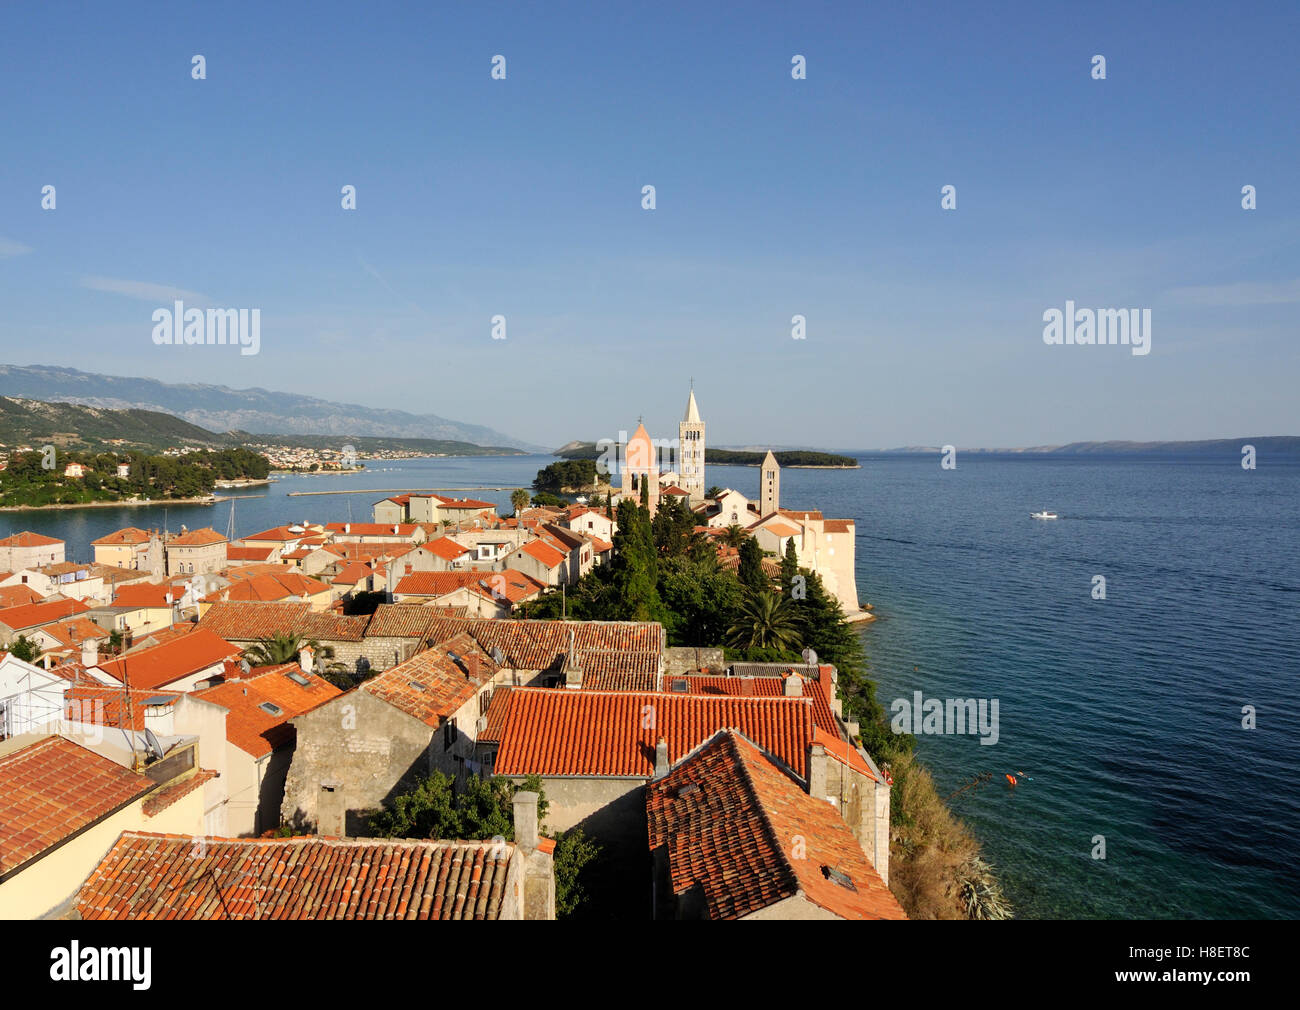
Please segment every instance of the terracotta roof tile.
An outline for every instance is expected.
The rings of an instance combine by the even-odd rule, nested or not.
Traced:
[[[59,842],[154,789],[154,782],[62,737],[50,737],[0,758],[0,874],[9,874]]]
[[[76,600],[51,600],[43,602],[8,608],[0,610],[0,623],[15,631],[38,627],[86,612],[91,609],[87,604]]]
[[[303,602],[290,603],[239,601],[221,601],[213,604],[200,620],[199,626],[231,641],[250,641],[279,634],[294,633],[302,626],[307,614],[311,612],[310,604]]]
[[[454,560],[468,553],[468,549],[448,536],[442,536],[431,540],[422,545],[427,550],[446,560]]]
[[[43,601],[44,597],[30,586],[26,584],[0,587],[0,609],[9,609],[29,605]]]
[[[250,677],[230,681],[195,693],[195,697],[227,709],[226,738],[237,747],[254,757],[260,757],[293,741],[294,729],[289,720],[336,697],[341,693],[339,689],[316,675],[305,673],[293,663],[265,669]],[[308,681],[306,685],[298,684],[290,674]]]
[[[183,547],[206,546],[219,543],[227,543],[226,537],[210,528],[203,528],[172,536],[167,542],[167,547]]]
[[[650,849],[668,846],[668,863],[675,894],[701,887],[709,919],[740,919],[798,894],[842,919],[906,919],[903,910],[870,863],[854,835],[831,804],[810,796],[744,735],[727,729],[659,780],[647,784],[646,801]],[[851,887],[836,882],[835,874],[844,875]]]
[[[437,612],[431,608],[409,604],[382,604],[377,607],[367,626],[365,634],[367,638],[383,637],[429,639],[428,627],[438,616]]]
[[[493,677],[498,668],[469,635],[461,633],[362,683],[358,689],[382,700],[435,729],[477,693],[478,689]]]
[[[150,536],[148,531],[132,527],[126,527],[92,541],[92,546],[109,546],[138,545],[149,542]]]
[[[205,839],[200,846],[189,836],[125,832],[76,894],[76,908],[82,919],[499,919],[505,899],[519,902],[523,896],[507,892],[507,877],[514,848],[511,843],[302,837],[287,839]]]
[[[119,586],[115,591],[112,601],[112,606],[122,606],[166,608],[171,605],[167,599],[167,593],[171,593],[174,601],[179,601],[184,592],[179,593],[168,583],[138,582]]]
[[[29,547],[50,546],[64,543],[64,541],[28,531],[24,531],[10,536],[0,540],[0,547]]]
[[[134,690],[147,690],[168,684],[226,660],[239,657],[242,649],[201,626],[191,632],[156,646],[128,653],[119,659],[97,664],[100,670],[124,684],[129,677],[129,685]]]
[[[583,669],[586,653],[613,654],[599,659],[603,670],[638,672],[647,668],[647,655],[657,665],[667,641],[662,625],[652,622],[588,622],[553,620],[495,619],[458,619],[439,617],[429,627],[429,639],[436,642],[467,631],[489,655],[497,648],[504,658],[503,666],[518,670],[562,670],[568,665],[570,650],[575,652],[578,666]]]
[[[497,774],[559,776],[650,777],[654,772],[656,742],[661,736],[667,741],[670,762],[678,761],[723,727],[736,727],[760,742],[798,774],[803,774],[813,730],[810,702],[801,698],[747,698],[676,695],[666,693],[578,691],[532,688],[514,688],[503,720],[495,766]]]

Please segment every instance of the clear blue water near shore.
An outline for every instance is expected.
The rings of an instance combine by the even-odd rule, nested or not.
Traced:
[[[921,690],[926,697],[999,699],[1000,740],[982,747],[975,736],[921,736],[917,748],[945,797],[985,770],[995,779],[952,800],[952,807],[975,831],[1021,917],[1255,918],[1300,916],[1300,720],[1297,606],[1300,602],[1300,460],[1261,460],[1257,471],[1242,471],[1238,460],[960,456],[956,470],[943,471],[936,456],[865,456],[859,471],[787,470],[782,473],[782,503],[857,520],[858,592],[880,618],[862,631],[883,704]],[[285,499],[285,492],[356,488],[526,486],[548,457],[375,461],[360,475],[288,477],[238,498],[237,534],[300,520],[341,521],[368,521],[375,493]],[[65,538],[71,559],[90,558],[90,540],[125,525],[162,526],[162,508],[0,513],[0,531],[31,529]],[[169,507],[166,524],[226,528],[229,505]],[[757,469],[709,466],[708,482],[757,494]],[[1258,729],[1241,729],[1242,705],[1256,706]],[[1063,514],[1057,522],[1033,521],[1027,513],[1044,507]],[[1092,599],[1092,579],[1099,573],[1107,579],[1107,600]],[[1001,776],[1010,770],[1033,777],[1012,790]],[[472,492],[508,508],[509,492]],[[1096,834],[1106,838],[1106,860],[1091,858]]]

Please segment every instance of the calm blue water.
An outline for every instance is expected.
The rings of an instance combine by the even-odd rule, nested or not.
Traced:
[[[1297,605],[1300,601],[1300,464],[1263,461],[1250,473],[1236,462],[1112,459],[977,458],[966,454],[953,472],[941,470],[937,458],[867,457],[858,471],[787,470],[782,476],[782,503],[857,520],[858,591],[881,618],[862,632],[885,706],[920,689],[926,697],[999,699],[1000,741],[985,747],[972,737],[922,736],[919,751],[944,796],[987,769],[998,779],[952,800],[954,809],[976,832],[1022,917],[1136,917],[1235,918],[1300,916],[1300,789]],[[357,488],[523,486],[547,457],[407,461],[349,476],[284,478],[263,497],[241,496],[235,515],[238,535],[296,520],[341,521],[368,521],[375,493],[286,499],[285,491]],[[71,558],[89,558],[91,540],[123,525],[162,525],[161,508],[0,514],[3,533],[28,528],[67,539]],[[167,524],[225,528],[229,506],[169,508]],[[710,466],[707,481],[757,494],[756,469]],[[1046,507],[1064,514],[1057,522],[1032,521],[1027,512]],[[1241,729],[1241,707],[1257,707],[1258,730]],[[1034,779],[1012,790],[1000,776],[1022,770]],[[1092,577],[1106,576],[1107,600],[1092,600]],[[1106,860],[1091,859],[1094,835],[1106,836]],[[508,491],[472,493],[508,507]]]

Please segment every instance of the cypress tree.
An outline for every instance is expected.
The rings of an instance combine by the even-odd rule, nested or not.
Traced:
[[[740,544],[738,577],[741,584],[753,592],[760,593],[770,591],[770,582],[762,570],[762,550],[753,536],[747,538]]]

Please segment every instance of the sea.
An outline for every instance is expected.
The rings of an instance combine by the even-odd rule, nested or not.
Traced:
[[[943,797],[977,836],[1019,918],[1300,918],[1300,647],[1300,459],[1259,459],[1255,470],[1243,470],[1239,456],[1221,458],[959,454],[955,469],[943,469],[937,454],[863,454],[856,470],[787,469],[782,473],[781,504],[856,520],[857,591],[878,619],[859,628],[884,707],[917,698],[997,701],[997,743],[982,745],[979,733],[922,733],[916,747]],[[549,456],[375,460],[360,474],[283,476],[267,487],[232,494],[236,536],[296,521],[370,521],[373,502],[398,489],[457,489],[508,508],[510,489],[527,486]],[[0,513],[2,535],[27,528],[67,540],[69,559],[91,559],[90,541],[122,526],[228,529],[232,504]],[[706,481],[757,497],[757,468],[709,466]],[[1041,508],[1059,513],[1055,522],[1030,519]]]

